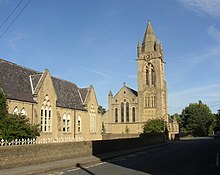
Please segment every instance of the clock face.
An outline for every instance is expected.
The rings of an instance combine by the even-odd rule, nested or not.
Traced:
[[[146,61],[150,61],[151,57],[152,59],[152,54],[150,52],[148,53],[144,56],[144,58]]]

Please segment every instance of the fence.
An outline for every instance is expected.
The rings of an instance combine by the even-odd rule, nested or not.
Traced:
[[[77,136],[79,137],[73,138],[74,137],[62,138],[56,138],[52,139],[50,138],[34,139],[14,139],[16,140],[9,141],[2,139],[0,141],[0,146],[7,146],[22,145],[26,145],[39,144],[56,143],[71,142],[75,142],[84,141],[84,139],[85,138]]]

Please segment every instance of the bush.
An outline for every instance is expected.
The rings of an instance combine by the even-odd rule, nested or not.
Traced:
[[[150,120],[144,125],[143,130],[144,133],[160,133],[164,132],[165,128],[165,125],[164,120],[160,119],[153,119],[151,120]]]

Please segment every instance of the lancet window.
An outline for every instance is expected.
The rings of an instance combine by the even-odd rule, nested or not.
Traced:
[[[51,123],[52,119],[52,110],[50,102],[48,95],[46,95],[46,97],[44,99],[41,109],[40,113],[41,115],[41,131],[44,132],[51,132],[52,130],[52,121]]]

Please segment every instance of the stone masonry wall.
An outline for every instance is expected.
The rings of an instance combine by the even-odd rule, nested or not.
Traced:
[[[55,160],[60,160],[64,159],[77,157],[84,156],[94,155],[98,157],[101,154],[109,153],[110,152],[119,151],[136,148],[165,142],[165,138],[163,134],[153,135],[148,134],[146,135],[141,135],[140,137],[108,140],[87,141],[81,142],[54,143],[48,144],[21,145],[13,146],[0,146],[0,169],[10,168],[24,165],[28,165],[40,163],[47,162]]]
[[[58,143],[44,144],[28,145],[12,146],[0,147],[0,169],[32,164],[64,159],[68,158],[72,158],[82,156],[91,155],[92,153],[92,143],[90,142],[71,142],[66,143]]]

